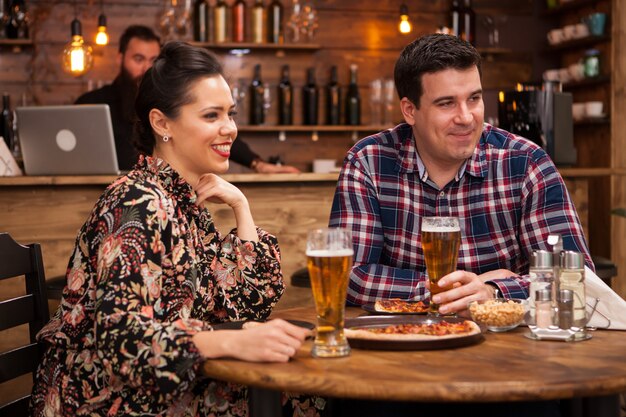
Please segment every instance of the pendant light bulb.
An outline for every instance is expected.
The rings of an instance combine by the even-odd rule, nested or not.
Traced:
[[[408,12],[408,8],[406,4],[402,4],[400,8],[400,21],[398,27],[399,31],[403,34],[407,34],[411,32],[412,30],[412,26],[409,20]]]
[[[82,34],[81,23],[76,17],[71,24],[72,39],[64,48],[62,56],[64,70],[74,76],[79,76],[84,74],[91,69],[93,62],[93,52],[91,46],[85,43]]]
[[[95,44],[103,46],[109,44],[109,37],[107,31],[106,16],[103,14],[101,14],[98,19],[98,29],[95,40]]]

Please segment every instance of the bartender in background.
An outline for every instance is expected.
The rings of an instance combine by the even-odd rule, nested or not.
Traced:
[[[83,94],[76,100],[75,104],[105,104],[109,105],[113,128],[118,162],[120,170],[126,171],[132,169],[138,158],[138,152],[134,147],[132,141],[135,117],[134,108],[135,99],[141,78],[152,65],[160,51],[160,38],[148,27],[140,25],[132,25],[127,28],[120,38],[118,60],[120,67],[120,72],[112,83],[101,88]],[[236,139],[231,149],[230,159],[259,173],[296,173],[300,172],[297,168],[285,165],[276,165],[265,162],[259,155],[253,152],[247,144],[240,139]]]

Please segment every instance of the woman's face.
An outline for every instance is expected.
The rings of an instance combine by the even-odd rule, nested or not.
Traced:
[[[168,133],[171,138],[167,143],[160,143],[167,151],[167,160],[177,171],[189,180],[197,179],[205,173],[223,173],[227,171],[229,166],[229,158],[231,146],[237,135],[237,129],[233,120],[234,110],[234,104],[229,86],[221,75],[217,75],[200,79],[192,84],[189,91],[193,99],[191,103],[181,106],[178,117],[167,121]]]

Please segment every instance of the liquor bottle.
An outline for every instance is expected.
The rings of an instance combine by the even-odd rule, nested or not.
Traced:
[[[476,16],[474,11],[471,5],[471,0],[464,0],[464,6],[462,9],[463,24],[462,33],[462,38],[468,42],[475,45],[476,35]]]
[[[228,40],[227,33],[228,35],[228,21],[227,17],[228,13],[228,7],[224,0],[218,0],[213,10],[214,20],[214,41],[217,43],[222,43]]]
[[[261,64],[256,64],[254,68],[254,76],[250,86],[250,114],[249,123],[252,125],[260,125],[264,123],[264,102],[265,88],[261,78]]]
[[[452,0],[452,4],[450,12],[450,16],[451,20],[450,23],[450,27],[452,32],[451,34],[455,36],[460,37],[462,32],[462,25],[461,8],[459,4],[460,0]]]
[[[283,7],[279,0],[272,0],[268,7],[267,18],[267,42],[272,43],[278,44],[284,42],[283,17]]]
[[[3,105],[1,117],[0,122],[0,134],[4,139],[7,146],[10,151],[12,150],[13,140],[13,114],[11,110],[10,103],[10,95],[7,93],[3,93]]]
[[[213,29],[211,26],[211,17],[212,12],[208,0],[196,0],[194,7],[193,22],[194,36],[194,40],[200,42],[211,42]]]
[[[6,29],[6,37],[10,39],[25,39],[29,38],[29,30],[24,0],[9,0],[9,20]]]
[[[264,34],[265,12],[262,0],[256,0],[253,7],[252,12],[252,22],[251,26],[252,30],[252,42],[257,43],[263,43],[265,39]]]
[[[340,114],[341,92],[340,86],[338,84],[337,66],[332,66],[331,69],[329,82],[326,87],[326,125],[340,125]]]
[[[361,103],[357,81],[357,72],[358,68],[356,64],[352,64],[350,67],[350,82],[346,96],[346,125],[360,125],[361,119]]]
[[[293,124],[293,89],[289,77],[289,65],[284,65],[282,68],[282,76],[278,88],[279,124],[282,125],[289,125]]]
[[[319,98],[318,89],[315,80],[314,68],[308,68],[307,73],[307,82],[302,91],[303,115],[303,125],[318,125],[318,104]]]
[[[232,42],[245,42],[246,38],[247,23],[246,20],[246,4],[244,0],[236,0],[233,6],[232,11]]]

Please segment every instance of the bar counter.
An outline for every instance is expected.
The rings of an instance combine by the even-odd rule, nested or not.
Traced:
[[[117,176],[25,176],[21,177],[0,177],[0,231],[7,231],[20,243],[39,242],[42,246],[47,278],[64,274],[78,230],[82,226],[94,204],[106,186],[114,180]],[[302,173],[298,174],[224,174],[223,178],[239,187],[249,199],[255,222],[278,237],[282,253],[283,270],[286,282],[294,271],[306,265],[305,250],[306,232],[311,229],[326,226],[338,175],[334,173],[328,174]],[[561,169],[586,231],[587,228],[588,179],[592,177],[609,176],[614,173],[608,169]],[[219,230],[226,231],[235,225],[232,211],[223,205],[215,205],[210,208]],[[293,287],[287,291],[287,297],[301,298],[309,295],[308,289],[300,289]],[[298,299],[280,303],[286,306],[298,304]]]

